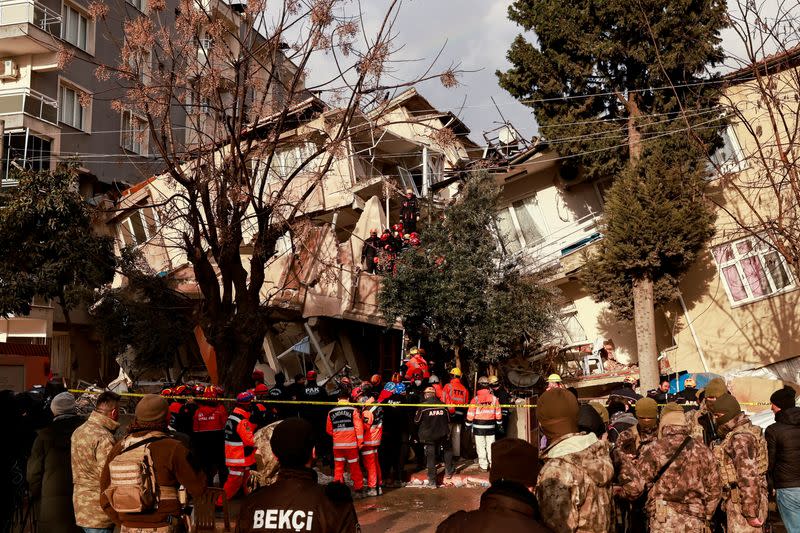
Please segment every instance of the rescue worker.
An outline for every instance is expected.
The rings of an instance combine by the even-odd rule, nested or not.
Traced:
[[[314,432],[309,423],[301,419],[287,419],[277,424],[270,439],[270,444],[279,464],[276,482],[261,488],[248,496],[242,504],[237,525],[237,532],[244,533],[269,530],[276,531],[305,531],[313,533],[338,533],[361,531],[348,488],[340,483],[332,483],[324,487],[318,486],[316,473],[311,469],[314,445]]]
[[[325,420],[327,412],[327,407],[323,405],[300,405],[301,416],[311,424],[315,431],[316,439],[315,449],[318,457],[326,463],[330,465],[331,461],[331,446],[325,431]],[[309,370],[306,374],[305,379],[306,383],[302,395],[302,400],[310,402],[324,402],[329,400],[328,395],[324,388],[317,383],[317,372],[314,370]]]
[[[263,385],[265,384],[265,375],[263,371],[259,369],[254,369],[252,373],[251,377],[253,384],[252,389],[253,389],[260,384]]]
[[[692,438],[682,408],[663,413],[658,428],[658,436],[652,444],[644,448],[639,457],[623,453],[619,478],[621,486],[617,491],[630,500],[646,495],[646,508],[650,533],[699,532],[708,531],[708,525],[720,500],[721,492],[721,482],[714,455],[702,441]]]
[[[183,434],[188,440],[192,431],[194,409],[187,407],[189,402],[186,397],[190,396],[191,390],[185,385],[180,385],[170,390],[169,396],[171,396],[169,405],[170,419],[169,427],[174,431]],[[162,395],[165,395],[165,391],[162,391]]]
[[[407,190],[405,196],[402,201],[400,212],[400,216],[403,229],[408,233],[417,232],[417,224],[419,217],[419,211],[417,201],[417,199],[411,190]]]
[[[444,387],[443,392],[444,398],[443,403],[449,405],[468,405],[469,401],[469,393],[465,386],[461,383],[462,372],[457,366],[450,371],[450,381]],[[452,452],[454,457],[461,457],[461,429],[466,412],[466,408],[453,408],[449,408],[450,418],[450,435],[452,446]]]
[[[753,425],[748,417],[743,413],[737,400],[728,392],[715,399],[710,409],[713,415],[717,434],[723,439],[712,447],[718,463],[723,486],[723,509],[727,512],[727,533],[760,533],[767,516],[768,495],[766,474],[768,470],[768,454],[766,441],[760,428]]]
[[[381,247],[381,242],[376,229],[370,229],[370,237],[364,240],[361,255],[361,261],[364,265],[365,270],[370,273],[376,273],[376,264],[375,260]]]
[[[479,466],[482,471],[488,472],[492,465],[491,448],[495,440],[498,427],[502,425],[502,415],[499,402],[490,390],[488,378],[482,377],[478,379],[476,395],[471,402],[467,413],[466,426],[471,429],[474,439],[478,457]]]
[[[426,461],[428,478],[425,485],[431,488],[437,488],[437,452],[442,451],[445,467],[445,475],[449,478],[454,474],[453,454],[449,440],[449,415],[447,410],[436,397],[435,390],[429,386],[424,392],[424,399],[422,403],[427,405],[418,409],[415,416],[415,422],[419,427],[418,434],[420,442],[424,444],[424,450]]]
[[[670,394],[670,382],[668,376],[662,376],[660,379],[660,384],[658,388],[648,391],[647,396],[654,399],[659,404],[665,404],[673,400],[675,396],[674,394]]]
[[[479,509],[469,512],[461,510],[450,516],[437,527],[437,533],[480,533],[496,531],[506,533],[546,533],[552,531],[537,519],[538,506],[531,492],[536,483],[539,468],[538,451],[536,447],[521,439],[509,438],[495,443],[492,448],[493,463],[489,476],[490,487],[481,496]]]
[[[405,395],[405,384],[390,382],[385,385],[384,391],[391,391],[390,395],[382,402],[388,406],[384,412],[384,433],[379,451],[379,459],[381,463],[381,471],[387,481],[386,486],[401,487],[403,483],[405,461],[408,451],[410,424],[411,418],[408,414],[408,409],[390,406],[395,405],[401,405],[407,403]]]
[[[488,376],[489,385],[492,393],[498,400],[501,406],[502,422],[498,428],[497,435],[498,439],[502,438],[507,435],[508,425],[508,421],[510,413],[509,408],[504,406],[511,404],[511,399],[510,395],[504,386],[500,383],[499,379],[496,375]]]
[[[562,379],[560,375],[554,373],[549,375],[546,380],[547,384],[546,390],[556,389],[565,387],[563,383]]]
[[[181,520],[182,509],[178,497],[178,488],[182,485],[193,499],[201,499],[206,489],[205,477],[202,472],[195,470],[190,450],[176,439],[169,436],[167,426],[169,414],[167,399],[149,393],[143,397],[136,406],[134,419],[128,428],[127,435],[113,446],[104,465],[100,479],[99,503],[103,510],[116,524],[121,525],[121,533],[138,532],[148,533],[180,531],[177,527]],[[111,470],[116,458],[136,451],[133,447],[146,441],[149,454],[159,496],[153,508],[143,512],[129,513],[116,510],[114,495],[117,491],[108,489],[114,485]],[[129,484],[130,478],[125,476],[124,481]],[[128,505],[134,502],[124,501]]]
[[[429,386],[433,387],[436,392],[436,396],[440,401],[444,402],[444,388],[441,383],[439,379],[435,374],[431,374],[429,378],[428,377],[428,382]]]
[[[605,532],[611,529],[611,482],[615,471],[609,455],[609,442],[598,440],[596,435],[577,433],[579,407],[576,398],[566,389],[560,388],[545,391],[537,401],[537,416],[541,429],[547,437],[548,445],[542,452],[543,465],[538,478],[536,493],[543,520],[549,527],[558,532]]]
[[[361,396],[358,401],[363,404],[362,411],[364,430],[364,440],[360,452],[362,461],[367,474],[367,496],[377,496],[383,493],[383,483],[379,457],[379,449],[382,441],[383,431],[383,408],[374,402],[373,398],[366,396]]]
[[[421,373],[422,379],[426,379],[430,377],[430,372],[428,362],[424,359],[425,351],[423,348],[418,348],[414,347],[409,352],[408,357],[405,362],[406,369],[405,374],[405,379],[411,381],[413,380],[416,373]]]
[[[684,389],[677,394],[677,402],[683,404],[688,403],[695,404],[697,401],[697,397],[698,391],[696,387],[696,381],[695,377],[690,375],[684,381]],[[688,409],[696,409],[696,405],[690,405]]]
[[[228,502],[232,499],[247,482],[249,471],[256,465],[255,451],[254,428],[250,422],[252,401],[255,397],[248,390],[237,395],[235,407],[227,419],[224,430],[224,440],[225,462],[228,469],[228,476],[223,486]]]
[[[258,400],[269,400],[269,387],[260,383],[250,392],[254,395],[254,400],[251,405],[251,412],[250,423],[254,426],[254,430],[259,427],[263,427],[269,424],[274,418],[273,408]]]
[[[226,477],[224,445],[225,441],[225,427],[228,416],[227,410],[223,404],[216,399],[220,396],[220,389],[212,385],[204,390],[202,399],[198,401],[198,409],[194,412],[193,429],[193,449],[198,455],[199,462],[206,475],[209,485],[213,482],[215,472],[219,475],[220,483],[224,483]]]
[[[359,449],[363,446],[364,438],[363,421],[358,409],[348,404],[349,394],[347,390],[341,388],[338,397],[338,405],[329,411],[326,422],[326,432],[333,437],[334,481],[343,482],[346,465],[353,482],[353,486],[357,496],[361,497],[363,489],[363,476],[359,464]]]
[[[270,388],[268,394],[269,400],[274,401],[284,401],[290,399],[288,393],[287,388],[285,385],[286,378],[282,371],[275,374],[275,385]],[[288,410],[288,404],[274,404],[270,406],[275,412],[278,418],[286,418]]]

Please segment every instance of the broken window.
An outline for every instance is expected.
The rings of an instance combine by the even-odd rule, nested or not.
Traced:
[[[708,169],[710,173],[711,177],[717,177],[719,168],[719,173],[724,174],[738,172],[746,168],[745,158],[732,125],[728,126],[722,133],[723,146],[715,151],[711,156],[711,162]]]
[[[758,300],[795,287],[795,283],[787,266],[785,258],[761,238],[749,237],[740,240],[714,247],[712,253],[717,264],[731,304],[740,304]]]
[[[121,221],[118,226],[119,236],[124,246],[137,246],[143,244],[156,234],[158,225],[157,214],[155,210],[150,204],[150,199],[139,202],[129,216]]]
[[[545,239],[543,231],[535,220],[542,218],[536,197],[532,196],[515,202],[498,212],[497,217],[501,240],[507,253],[514,253],[522,248],[535,246],[542,243]]]

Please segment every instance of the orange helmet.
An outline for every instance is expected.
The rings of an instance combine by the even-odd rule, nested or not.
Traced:
[[[381,382],[381,376],[378,374],[374,374],[370,379],[370,383],[374,386],[378,386]]]
[[[187,394],[188,388],[186,385],[179,385],[173,389],[173,394],[177,396],[183,396]]]

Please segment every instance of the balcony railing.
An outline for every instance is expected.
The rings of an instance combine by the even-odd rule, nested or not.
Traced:
[[[0,116],[23,113],[33,117],[55,125],[58,123],[58,109],[56,100],[36,91],[26,88],[21,88],[4,91],[0,91]]]
[[[519,252],[530,269],[535,270],[557,266],[561,257],[565,256],[581,249],[602,237],[599,228],[599,221],[600,215],[596,213],[590,213],[575,222],[552,233],[536,244],[525,248]]]
[[[0,25],[6,25],[26,23],[34,25],[43,30],[55,36],[59,37],[61,32],[61,14],[34,0],[0,0]]]

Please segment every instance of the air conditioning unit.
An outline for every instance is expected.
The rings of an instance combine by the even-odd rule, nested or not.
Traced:
[[[0,80],[12,80],[17,79],[18,75],[18,70],[16,62],[11,58],[0,59]]]

